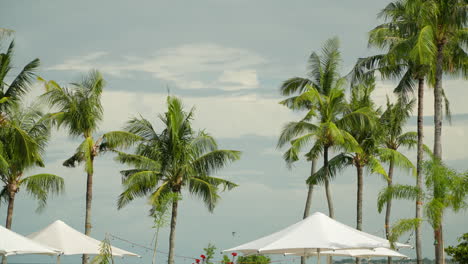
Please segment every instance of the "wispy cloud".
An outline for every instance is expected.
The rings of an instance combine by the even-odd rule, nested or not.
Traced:
[[[266,60],[258,54],[245,49],[225,47],[217,44],[207,43],[200,44],[188,44],[160,50],[151,56],[145,57],[114,56],[105,52],[96,52],[83,56],[71,58],[62,63],[48,68],[48,70],[69,71],[85,71],[96,68],[108,74],[121,77],[131,77],[132,73],[139,72],[147,73],[157,79],[170,82],[183,89],[199,89],[208,88],[212,89],[233,90],[253,89],[259,87],[257,68],[265,64]]]

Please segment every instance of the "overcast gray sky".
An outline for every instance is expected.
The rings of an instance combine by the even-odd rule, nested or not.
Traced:
[[[65,84],[76,80],[89,69],[96,68],[102,72],[107,82],[103,98],[105,117],[100,132],[120,129],[127,119],[139,114],[156,121],[156,114],[164,111],[167,92],[181,97],[187,107],[196,106],[195,126],[208,131],[218,138],[221,146],[243,151],[242,159],[219,174],[239,184],[237,189],[223,194],[223,198],[213,214],[208,213],[200,201],[186,194],[180,207],[177,230],[176,255],[196,257],[210,241],[221,250],[275,231],[299,220],[302,216],[306,191],[305,180],[310,165],[301,161],[290,171],[281,159],[282,151],[275,148],[279,132],[284,123],[300,117],[279,105],[278,87],[285,78],[304,74],[308,55],[313,51],[317,51],[329,37],[340,37],[343,60],[342,72],[346,73],[358,58],[371,53],[366,46],[367,32],[380,21],[375,16],[389,1],[379,0],[328,0],[290,1],[268,0],[134,1],[12,1],[0,0],[0,26],[15,30],[16,51],[14,64],[19,67],[36,57],[41,59],[40,76]],[[62,161],[73,153],[79,142],[66,136],[65,131],[56,131],[48,147],[46,168],[29,172],[43,171],[59,174],[66,179],[66,194],[50,200],[48,207],[41,215],[34,212],[35,203],[22,191],[16,201],[13,229],[23,235],[33,232],[60,218],[80,231],[84,228],[85,178],[83,168],[69,169],[61,166]],[[147,215],[148,206],[142,198],[118,212],[115,201],[121,190],[119,171],[123,167],[112,160],[112,154],[96,159],[93,208],[93,236],[99,239],[107,232],[144,245],[149,245],[153,237],[151,220]],[[461,170],[467,169],[468,153],[463,146],[467,145],[468,112],[466,81],[452,79],[445,82],[445,88],[452,104],[454,123],[443,130],[444,156],[449,164]],[[332,186],[338,221],[355,226],[355,172],[350,168],[337,177]],[[376,211],[376,195],[385,184],[377,175],[367,175],[365,185],[364,230],[383,237],[384,217]],[[449,213],[445,219],[446,245],[455,243],[456,237],[467,230],[466,212],[455,216]],[[432,96],[426,92],[426,144],[432,145]],[[413,216],[413,202],[396,202],[393,219]],[[379,82],[374,98],[381,105],[393,88],[392,82]],[[312,211],[327,212],[324,193],[321,187],[314,193]],[[148,263],[150,253],[122,242],[114,241],[116,245],[141,254],[142,260],[125,260],[131,263]],[[424,224],[424,255],[433,258],[431,229]],[[398,172],[396,182],[413,183],[414,179],[405,172]],[[167,229],[160,236],[160,250],[167,251]],[[191,259],[176,258],[176,264],[191,264]],[[34,258],[16,257],[11,260],[27,262]],[[78,257],[64,257],[63,263],[75,261]],[[5,218],[6,207],[0,208],[0,220]],[[33,94],[39,94],[41,88],[36,84]],[[414,119],[406,129],[415,130]],[[159,261],[166,261],[166,255],[159,254]],[[412,251],[406,250],[402,252],[414,256]],[[52,261],[44,256],[41,261]],[[413,161],[416,155],[409,153]]]

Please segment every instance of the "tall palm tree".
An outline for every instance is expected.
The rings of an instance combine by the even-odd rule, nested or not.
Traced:
[[[339,74],[339,68],[341,61],[341,55],[339,49],[339,41],[336,37],[326,41],[320,54],[315,52],[310,55],[308,63],[309,72],[307,78],[297,77],[290,78],[283,83],[280,90],[281,94],[285,96],[292,96],[282,102],[285,105],[294,110],[305,111],[311,111],[316,108],[315,102],[301,99],[301,104],[298,100],[299,96],[311,90],[315,91],[323,95],[328,96],[333,89],[341,89],[345,81]],[[288,143],[298,135],[306,133],[307,126],[303,127],[305,120],[302,123],[292,122],[285,126],[279,140],[278,145],[280,147]],[[290,149],[284,153],[284,158],[288,164],[298,160],[297,153],[300,151],[292,144]],[[328,179],[324,182],[330,216],[334,218],[333,204]],[[304,217],[308,216],[310,207],[313,188],[315,184],[312,180],[308,182],[309,189],[305,207]],[[315,173],[315,168],[316,158],[309,154],[309,160],[311,160],[311,175]],[[311,115],[308,119],[311,121]],[[328,148],[326,153],[328,156]]]
[[[17,105],[10,109],[8,124],[1,129],[0,134],[0,142],[3,144],[2,153],[6,163],[6,168],[0,170],[0,179],[3,183],[0,193],[0,200],[5,200],[8,204],[5,228],[11,229],[12,224],[15,198],[22,186],[31,196],[39,201],[38,211],[46,205],[47,199],[50,194],[58,194],[62,192],[64,187],[64,182],[62,178],[52,174],[42,173],[25,177],[24,173],[28,170],[37,166],[44,167],[42,156],[50,134],[50,120],[49,116],[41,112],[37,105],[30,108],[22,108]],[[29,151],[34,158],[32,161],[23,158],[22,152],[17,152],[15,145],[26,138],[29,140],[28,146],[30,146]]]
[[[468,18],[467,0],[431,0],[429,5],[422,10],[426,16],[424,27],[420,32],[420,37],[425,39],[425,41],[435,46],[437,51],[434,62],[435,67],[433,84],[434,88],[434,156],[442,160],[442,141],[441,143],[442,131],[443,100],[445,96],[442,83],[444,71],[454,75],[459,74],[463,76],[468,76],[468,54],[465,52],[468,47],[468,36],[467,32]],[[435,247],[436,263],[444,263],[444,244],[435,243]],[[434,240],[443,242],[442,233],[443,235],[442,226],[434,230]],[[419,6],[423,0],[413,0]]]
[[[101,95],[106,82],[98,71],[93,70],[78,83],[72,83],[69,88],[62,87],[53,81],[47,81],[40,79],[44,84],[46,91],[42,96],[42,100],[44,100],[52,107],[59,111],[52,114],[55,123],[58,128],[65,127],[71,136],[76,137],[80,136],[84,139],[70,158],[64,161],[63,165],[67,167],[73,167],[84,162],[87,175],[86,200],[85,234],[89,235],[91,231],[91,210],[93,190],[94,160],[99,154],[107,150],[120,146],[129,146],[138,139],[130,133],[122,131],[115,131],[106,133],[94,140],[93,134],[97,132],[99,123],[103,117],[103,110],[101,102]],[[83,255],[83,264],[87,263],[88,255]]]
[[[183,190],[201,198],[211,213],[219,200],[220,187],[229,190],[237,186],[232,182],[216,177],[210,176],[232,162],[238,160],[240,156],[240,151],[218,149],[215,139],[203,131],[195,132],[190,125],[193,118],[193,110],[188,112],[184,111],[182,103],[178,98],[170,96],[167,99],[168,108],[167,112],[159,117],[165,127],[160,133],[156,132],[150,122],[142,117],[129,120],[126,130],[140,139],[134,154],[118,152],[117,160],[122,163],[131,166],[131,169],[122,171],[122,181],[124,189],[118,200],[118,209],[122,208],[137,197],[149,196],[150,203],[154,206],[159,204],[164,196],[170,193],[175,193],[180,197]],[[173,199],[172,204],[172,211],[170,227],[169,249],[168,264],[174,264],[175,236],[179,199]]]
[[[442,114],[444,99],[447,111],[447,100],[442,85],[443,72],[447,72],[454,75],[468,76],[468,69],[466,48],[468,47],[466,28],[468,21],[467,4],[466,0],[432,0],[428,1],[416,0],[402,1],[404,9],[407,13],[415,14],[419,22],[417,26],[413,32],[416,32],[416,37],[419,41],[421,50],[415,50],[415,53],[421,53],[425,48],[435,50],[433,56],[426,56],[427,60],[431,60],[432,64],[430,82],[434,87],[434,153],[437,158],[442,159],[442,145],[441,141],[442,129]],[[443,263],[443,244],[435,244],[436,262]],[[434,235],[436,240],[444,240],[437,237],[442,235],[442,230],[435,230]]]
[[[373,75],[374,71],[378,71],[383,78],[399,80],[398,84],[395,89],[401,101],[408,102],[415,89],[415,83],[417,83],[417,102],[418,106],[417,125],[417,134],[418,140],[417,151],[416,184],[419,188],[423,189],[423,176],[422,171],[423,153],[423,109],[424,87],[426,79],[432,79],[433,73],[433,58],[436,51],[434,45],[427,43],[425,38],[419,38],[419,32],[424,27],[425,15],[418,8],[408,7],[408,1],[403,0],[401,1],[395,1],[389,4],[380,12],[379,17],[383,17],[386,22],[378,26],[371,31],[369,37],[369,46],[385,49],[386,53],[373,56],[366,58],[359,59],[354,72],[355,77],[361,77],[369,74]],[[416,247],[417,263],[422,264],[422,238],[421,229],[418,225],[416,228]],[[422,218],[422,196],[416,199],[416,218]],[[427,5],[429,2],[426,2],[421,5]]]
[[[405,199],[414,200],[418,197],[425,197],[424,216],[424,220],[428,221],[433,229],[436,230],[440,228],[442,224],[444,215],[447,209],[452,209],[455,213],[467,208],[468,204],[468,172],[460,173],[448,167],[439,160],[435,155],[429,154],[431,159],[423,163],[423,171],[426,177],[425,181],[426,191],[420,189],[414,186],[402,185],[395,185],[386,188],[380,192],[378,200],[378,210],[381,211],[386,203],[391,199]],[[411,230],[423,220],[420,218],[412,219],[400,219],[392,228],[390,236],[390,241],[395,241],[403,234]],[[438,237],[433,244],[443,244],[442,237]],[[444,262],[443,255],[441,260],[441,264]]]
[[[381,143],[382,147],[392,150],[396,152],[401,146],[409,149],[417,145],[417,133],[413,132],[403,132],[403,129],[407,122],[410,116],[416,100],[412,100],[408,103],[404,103],[402,100],[398,100],[394,105],[387,101],[387,108],[380,117],[381,130],[383,135]],[[400,164],[394,164],[400,161],[398,158],[393,155],[389,155],[387,159],[386,159],[389,164],[387,175],[388,176],[387,185],[390,189],[393,182],[393,177],[395,166],[404,167]],[[390,233],[390,221],[391,217],[392,199],[388,200],[386,205],[385,222],[384,224],[387,238],[388,240]],[[393,263],[390,256],[387,260],[389,264]]]
[[[34,59],[23,67],[19,73],[15,76],[11,82],[7,82],[7,78],[11,78],[12,70],[14,67],[12,63],[14,47],[14,43],[12,40],[6,52],[0,54],[0,127],[4,127],[7,126],[11,128],[16,128],[13,123],[8,124],[11,113],[20,101],[29,90],[31,84],[35,78],[35,72],[39,66],[39,59]],[[34,153],[28,150],[32,149],[31,142],[28,138],[24,138],[20,141],[18,137],[18,144],[11,146],[17,148],[14,152],[19,153],[29,162],[34,161]],[[0,167],[5,166],[5,161],[0,154]],[[16,135],[20,137],[25,134],[18,128]],[[2,147],[0,144],[0,150]]]

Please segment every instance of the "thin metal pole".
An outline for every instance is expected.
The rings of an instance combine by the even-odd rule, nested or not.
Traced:
[[[317,249],[317,264],[320,264],[320,249]]]
[[[62,255],[59,255],[61,254],[57,255],[57,262],[55,263],[60,264],[60,256]]]

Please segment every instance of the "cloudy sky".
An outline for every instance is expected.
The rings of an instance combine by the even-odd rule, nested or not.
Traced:
[[[278,87],[283,79],[305,74],[307,57],[313,51],[317,51],[329,37],[340,37],[343,61],[342,72],[346,74],[357,58],[373,53],[366,45],[367,32],[379,22],[375,14],[389,2],[385,0],[326,0],[292,1],[268,0],[134,1],[1,1],[0,26],[15,30],[15,70],[37,57],[41,59],[40,76],[66,84],[77,80],[93,67],[102,71],[107,83],[102,99],[105,111],[100,133],[120,129],[127,119],[140,114],[156,122],[156,116],[164,110],[167,93],[181,97],[187,108],[196,106],[195,126],[210,132],[219,140],[221,147],[243,151],[242,159],[219,174],[239,184],[238,188],[223,195],[223,199],[212,215],[200,202],[186,193],[180,207],[177,230],[176,255],[194,257],[210,242],[221,250],[275,231],[299,220],[302,214],[306,195],[305,179],[310,165],[302,161],[289,171],[281,157],[282,151],[275,148],[279,132],[286,122],[301,117],[279,105]],[[80,231],[84,228],[85,176],[82,168],[70,169],[61,166],[62,161],[71,155],[79,142],[66,136],[65,131],[56,131],[48,147],[46,168],[29,172],[50,172],[63,176],[66,181],[66,195],[51,199],[46,210],[40,214],[34,213],[35,203],[26,194],[20,193],[16,202],[13,229],[21,234],[29,234],[60,218]],[[93,236],[101,240],[106,232],[143,245],[150,245],[154,233],[144,198],[119,211],[116,207],[116,200],[121,190],[119,172],[123,167],[113,161],[112,154],[96,159],[93,210]],[[453,123],[443,128],[444,157],[447,163],[461,170],[467,169],[468,155],[463,146],[467,145],[468,114],[466,81],[453,79],[445,81],[445,88],[452,105]],[[338,177],[332,186],[337,220],[355,226],[355,171],[349,168]],[[376,211],[376,196],[385,183],[377,175],[366,175],[363,230],[383,237],[384,217]],[[449,212],[445,218],[446,244],[454,244],[457,236],[466,231],[466,212],[455,216]],[[425,116],[426,144],[432,145],[432,96],[427,91]],[[413,216],[413,202],[396,202],[393,219]],[[150,253],[120,241],[114,241],[116,245],[140,253],[144,259],[118,261],[118,263],[148,263]],[[374,99],[381,104],[393,88],[393,82],[379,82]],[[314,194],[312,211],[327,212],[323,190],[319,187]],[[433,258],[430,228],[424,225],[424,255]],[[413,183],[415,178],[400,170],[395,180],[402,183]],[[167,229],[160,236],[160,250],[167,252]],[[191,264],[193,260],[177,257],[176,264]],[[11,258],[17,262],[31,262],[32,257]],[[75,262],[78,257],[64,257],[63,263]],[[6,209],[3,204],[0,208],[0,219],[4,219]],[[416,130],[414,117],[406,129]],[[35,84],[33,94],[40,94],[41,87]],[[165,261],[166,255],[159,254],[159,261]],[[43,257],[40,261],[49,262],[51,258]],[[402,252],[414,256],[414,252],[406,250]],[[407,153],[414,161],[416,155]]]

